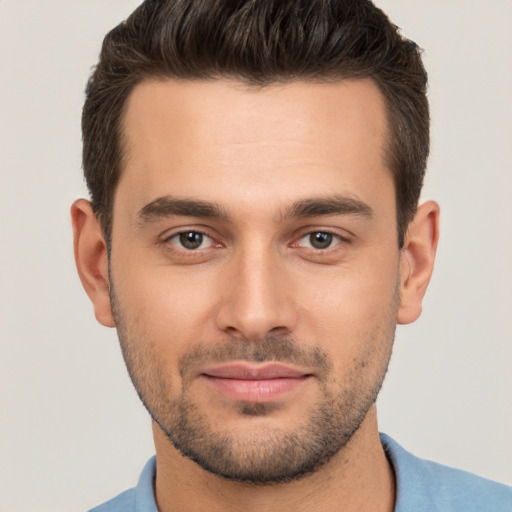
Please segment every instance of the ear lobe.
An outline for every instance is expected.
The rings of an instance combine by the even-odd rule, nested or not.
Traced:
[[[89,202],[83,199],[79,199],[72,204],[71,211],[74,241],[74,255],[79,276],[85,290],[93,304],[96,318],[102,325],[109,327],[116,327],[111,309],[109,290],[108,263],[107,249],[100,225],[93,211]]]
[[[401,290],[400,305],[397,317],[398,324],[406,324],[416,321],[422,311],[422,301],[432,274],[439,235],[439,216],[440,210],[438,204],[431,200],[419,206],[413,219],[409,225],[405,242],[401,254],[400,274],[401,284]]]

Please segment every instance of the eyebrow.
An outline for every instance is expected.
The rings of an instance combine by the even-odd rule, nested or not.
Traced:
[[[228,220],[228,216],[224,209],[218,204],[198,200],[175,198],[171,196],[163,196],[152,201],[143,207],[137,214],[137,219],[140,224],[154,221],[171,216],[184,216],[221,219]]]
[[[369,218],[374,217],[374,211],[368,204],[355,198],[339,195],[333,195],[331,196],[301,200],[291,205],[284,213],[283,218],[302,218],[319,216],[342,215],[354,215]]]
[[[145,205],[137,214],[137,220],[139,224],[143,224],[155,221],[171,216],[184,216],[217,219],[229,221],[228,214],[223,207],[215,203],[200,200],[177,198],[170,196],[162,196]],[[370,218],[374,217],[374,211],[369,205],[355,198],[337,195],[327,197],[311,198],[297,201],[287,208],[281,216],[282,220],[290,218],[303,218],[319,216],[346,215],[354,215]]]

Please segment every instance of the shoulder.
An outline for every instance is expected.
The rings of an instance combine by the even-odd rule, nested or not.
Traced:
[[[409,510],[421,511],[466,512],[512,512],[512,488],[502,484],[480,477],[470,473],[418,458],[405,450],[397,443],[386,435],[381,435],[381,440],[386,453],[392,464],[395,471],[397,482],[397,502],[395,512],[405,512]]]
[[[135,487],[122,493],[108,501],[90,510],[89,512],[136,512],[135,503]]]
[[[141,473],[136,487],[130,489],[122,493],[110,500],[90,510],[89,512],[157,512],[153,489],[156,470],[156,460],[153,456],[146,464]]]

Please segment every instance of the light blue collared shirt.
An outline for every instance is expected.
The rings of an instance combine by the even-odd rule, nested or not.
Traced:
[[[512,488],[477,476],[472,474],[418,458],[405,450],[397,443],[385,434],[381,434],[381,442],[396,474],[397,495],[395,512],[512,512]],[[88,512],[158,512],[155,501],[153,489],[156,471],[156,460],[153,456],[145,466],[140,476],[137,486],[124,492],[111,500]]]

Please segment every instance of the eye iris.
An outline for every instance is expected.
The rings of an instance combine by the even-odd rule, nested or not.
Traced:
[[[200,247],[203,241],[203,237],[202,233],[190,232],[180,234],[180,242],[182,246],[188,249],[196,249]]]
[[[333,237],[330,233],[318,232],[310,235],[310,242],[312,246],[317,249],[323,249],[327,248],[331,245]]]

